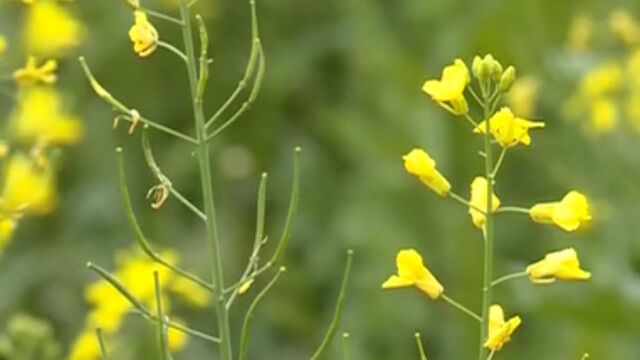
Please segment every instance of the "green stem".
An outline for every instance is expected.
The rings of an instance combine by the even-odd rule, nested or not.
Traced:
[[[97,329],[96,327],[96,335],[98,342],[100,350],[101,358],[102,360],[106,360],[108,359],[108,355],[107,350],[104,339],[103,332],[102,328],[98,327]]]
[[[321,359],[324,352],[334,336],[340,321],[346,296],[346,290],[350,274],[352,264],[353,250],[347,250],[347,258],[341,286],[333,318],[331,323],[320,345],[311,358],[311,360]]]
[[[530,209],[526,208],[511,206],[507,206],[505,207],[501,207],[494,212],[497,213],[507,213],[507,212],[528,214],[530,213]]]
[[[480,322],[482,321],[482,318],[477,314],[471,310],[444,294],[442,294],[441,297],[443,300],[457,309],[468,315],[476,320]]]
[[[185,54],[180,50],[174,46],[166,42],[162,41],[158,41],[158,46],[159,46],[166,49],[174,54],[180,58],[183,62],[187,62],[188,60]]]
[[[492,350],[490,354],[488,356],[486,360],[491,360],[493,357],[495,353],[495,350]]]
[[[524,277],[525,277],[529,274],[525,271],[521,272],[518,272],[505,275],[496,279],[491,282],[492,287],[497,285],[503,282],[514,279]]]
[[[485,359],[487,352],[483,345],[488,334],[488,311],[492,301],[492,290],[491,285],[492,277],[493,255],[493,242],[494,224],[493,205],[494,181],[492,172],[494,167],[491,140],[490,108],[489,99],[489,86],[482,88],[484,118],[486,122],[486,129],[484,138],[485,166],[485,174],[487,181],[487,198],[484,230],[483,233],[485,237],[483,262],[482,315],[478,355],[479,360]]]
[[[246,360],[247,356],[248,348],[248,342],[250,334],[250,325],[253,318],[253,315],[257,306],[271,288],[276,282],[281,274],[286,271],[286,267],[281,267],[273,278],[261,291],[256,297],[251,304],[246,314],[241,332],[240,347],[240,351],[239,360]]]
[[[484,210],[477,207],[472,204],[467,200],[458,194],[450,190],[449,194],[451,198],[460,203],[481,213],[481,214],[485,214]]]
[[[421,336],[419,332],[416,332],[414,335],[416,340],[417,346],[419,351],[420,359],[423,360],[427,360],[427,357],[422,343]]]
[[[197,68],[199,63],[194,50],[194,40],[188,1],[180,0],[180,13],[183,24],[182,31],[187,58],[187,65],[197,137],[197,155],[201,178],[201,185],[205,209],[207,236],[212,255],[212,273],[214,288],[213,295],[217,303],[216,307],[218,328],[220,340],[219,354],[221,360],[232,360],[232,353],[228,312],[224,304],[224,280],[222,260],[216,222],[209,153],[209,147],[206,141],[206,125],[201,100],[198,96],[198,79]]]
[[[497,175],[504,160],[507,150],[507,148],[502,148],[502,149],[499,156],[491,175],[494,180]]]
[[[178,25],[183,25],[182,21],[181,20],[165,14],[160,12],[145,8],[141,8],[141,10],[151,17],[155,17],[175,24]]]
[[[157,327],[157,334],[158,340],[161,350],[161,355],[163,360],[171,360],[171,356],[169,351],[166,328],[165,322],[165,318],[163,310],[162,299],[159,276],[158,271],[154,271],[153,274],[155,294],[156,305],[157,313],[156,317]]]
[[[478,126],[478,123],[467,113],[464,115],[466,119],[471,125],[474,129]]]
[[[344,332],[342,335],[343,343],[343,360],[349,360],[350,358],[349,342],[350,336],[348,332]]]

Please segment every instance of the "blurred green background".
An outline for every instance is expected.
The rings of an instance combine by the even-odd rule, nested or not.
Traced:
[[[261,305],[254,323],[250,357],[254,359],[296,359],[308,357],[320,341],[332,315],[347,248],[355,249],[354,267],[341,331],[350,331],[352,359],[418,359],[413,333],[420,330],[430,359],[475,359],[479,331],[476,323],[441,302],[433,302],[414,291],[381,292],[380,285],[394,270],[397,250],[414,246],[451,296],[477,310],[480,306],[482,241],[463,206],[436,196],[404,172],[400,156],[416,146],[427,148],[457,192],[467,194],[471,178],[482,173],[481,138],[471,134],[466,123],[446,113],[419,92],[424,79],[438,77],[442,68],[458,56],[469,64],[474,55],[490,52],[505,65],[514,64],[521,75],[537,75],[542,87],[535,118],[545,119],[547,129],[533,135],[533,146],[509,151],[496,190],[504,204],[525,205],[558,199],[574,187],[589,195],[596,213],[592,228],[571,235],[512,214],[498,218],[495,274],[517,271],[549,251],[574,246],[593,277],[590,282],[535,286],[522,279],[498,287],[495,296],[509,314],[521,315],[524,324],[495,359],[578,359],[586,351],[595,359],[640,359],[640,135],[623,127],[598,137],[587,136],[578,125],[563,120],[562,107],[575,87],[580,67],[613,55],[611,50],[594,51],[578,61],[568,60],[565,44],[570,22],[576,14],[587,14],[606,22],[607,13],[621,6],[640,18],[640,5],[635,1],[502,0],[472,1],[258,0],[258,8],[267,64],[265,81],[257,103],[239,122],[214,140],[215,189],[228,283],[238,277],[252,246],[257,186],[261,171],[269,172],[267,234],[278,237],[287,209],[294,146],[303,146],[302,196],[294,234],[285,262],[289,270]],[[82,143],[63,151],[59,182],[61,205],[53,215],[23,222],[11,246],[0,261],[0,326],[16,313],[23,312],[51,321],[57,338],[66,348],[82,328],[88,308],[82,295],[84,287],[97,278],[84,267],[88,259],[111,269],[114,251],[134,244],[119,201],[114,147],[124,146],[130,188],[144,229],[157,245],[178,249],[188,267],[207,277],[208,252],[202,224],[173,199],[157,212],[149,207],[144,194],[155,182],[142,157],[139,132],[129,137],[124,126],[113,132],[111,110],[92,93],[73,55],[61,61],[60,83],[74,112],[82,118],[87,130]],[[179,60],[161,49],[147,60],[134,56],[127,36],[132,14],[118,1],[79,0],[69,8],[87,25],[86,41],[76,54],[83,54],[103,84],[121,100],[152,119],[193,134],[187,79]],[[200,0],[212,37],[214,60],[206,107],[211,114],[234,88],[243,73],[249,49],[249,15],[247,1]],[[161,167],[184,194],[193,199],[199,198],[199,177],[190,146],[155,132],[151,138]],[[124,330],[138,359],[155,357],[153,329],[132,316]],[[0,5],[0,31],[10,38],[18,36],[25,6],[15,2]],[[179,310],[192,326],[215,332],[214,310]],[[175,359],[212,359],[216,349],[195,339]],[[234,334],[239,331],[243,313],[264,277],[249,295],[240,299],[232,316]],[[153,19],[164,41],[180,44],[180,31],[170,24]],[[25,55],[10,49],[3,70],[21,65]],[[341,340],[337,337],[327,358],[339,358]],[[175,11],[161,1],[147,1],[147,7]],[[4,98],[0,104],[0,116],[5,119],[10,105]]]

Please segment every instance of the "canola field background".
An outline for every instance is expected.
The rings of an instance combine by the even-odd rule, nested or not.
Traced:
[[[212,159],[217,210],[228,283],[242,271],[253,242],[256,193],[261,172],[269,172],[266,233],[276,240],[284,222],[289,198],[293,147],[302,146],[301,198],[294,233],[284,260],[288,270],[261,304],[254,321],[250,359],[307,359],[321,340],[333,312],[347,248],[356,252],[340,331],[350,332],[351,359],[418,359],[413,333],[420,330],[429,359],[475,359],[479,332],[476,322],[440,301],[434,302],[415,291],[382,292],[381,284],[395,269],[395,255],[399,249],[416,248],[452,296],[474,309],[481,308],[482,239],[463,206],[435,195],[404,171],[401,156],[415,147],[427,148],[456,191],[467,196],[472,178],[483,173],[482,138],[472,133],[467,123],[435,105],[420,89],[425,80],[439,77],[442,68],[458,57],[470,65],[474,56],[490,53],[504,65],[515,65],[519,78],[509,103],[547,126],[534,134],[531,146],[510,150],[502,167],[496,191],[504,203],[523,206],[558,199],[573,188],[588,194],[594,214],[590,226],[571,234],[512,213],[496,218],[496,275],[519,271],[551,250],[573,247],[580,253],[581,265],[592,273],[590,281],[533,285],[524,278],[500,285],[493,295],[524,320],[519,330],[495,359],[579,360],[586,351],[594,359],[640,359],[640,43],[640,5],[634,1],[503,0],[473,1],[257,0],[257,5],[267,69],[257,103],[236,123],[213,140]],[[59,4],[79,22],[78,40],[57,54],[59,68],[57,85],[67,111],[81,123],[77,141],[68,141],[55,155],[57,206],[45,215],[24,217],[0,257],[0,333],[5,340],[16,314],[28,314],[49,324],[64,359],[83,330],[91,309],[85,296],[98,277],[84,266],[89,260],[110,270],[126,261],[135,244],[120,201],[115,147],[122,146],[133,205],[146,234],[159,247],[176,252],[184,265],[208,279],[209,254],[204,225],[172,197],[157,211],[144,196],[157,182],[143,159],[139,129],[129,136],[125,123],[114,130],[112,110],[94,94],[76,57],[83,55],[100,81],[113,94],[148,117],[187,133],[194,133],[187,79],[182,62],[163,48],[144,60],[134,54],[127,34],[133,20],[131,11],[119,0],[78,0]],[[211,37],[211,82],[206,97],[206,113],[214,113],[242,78],[250,47],[249,1],[199,0]],[[151,133],[156,159],[178,189],[191,199],[200,197],[200,180],[191,146],[160,133]],[[0,32],[8,41],[0,61],[0,79],[23,67],[29,54],[24,39],[31,5],[18,1],[0,1]],[[116,346],[125,349],[122,359],[159,359],[153,325],[129,314],[119,328]],[[215,313],[207,298],[176,283],[174,309],[192,327],[215,332]],[[16,84],[0,82],[0,118],[3,137],[8,138]],[[175,359],[215,359],[216,348],[191,337],[186,339]],[[170,23],[153,19],[162,40],[180,45],[180,30]],[[239,297],[232,314],[232,331],[238,332],[250,297]],[[177,15],[171,0],[142,0],[145,6]],[[341,358],[341,338],[337,336],[327,358]],[[46,34],[51,23],[44,22],[39,30]]]

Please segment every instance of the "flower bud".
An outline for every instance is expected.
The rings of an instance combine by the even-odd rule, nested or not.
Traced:
[[[513,85],[516,79],[516,71],[514,67],[513,66],[509,66],[504,72],[500,78],[499,85],[499,89],[500,91],[505,93],[509,91]]]
[[[472,63],[472,72],[474,76],[475,77],[479,79],[481,78],[482,68],[482,60],[479,56],[475,56]]]
[[[500,81],[501,77],[503,73],[503,68],[501,64],[497,61],[495,61],[493,66],[491,76],[492,74],[492,79],[497,82]]]

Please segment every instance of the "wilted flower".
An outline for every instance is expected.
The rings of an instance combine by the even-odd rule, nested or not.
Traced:
[[[532,264],[527,267],[526,271],[530,279],[534,283],[549,283],[553,282],[557,279],[566,280],[585,280],[590,279],[591,275],[590,273],[580,268],[580,265],[577,253],[574,248],[569,248],[563,250],[550,253],[546,255],[544,259]]]
[[[484,226],[486,220],[487,204],[488,197],[487,192],[487,179],[483,177],[476,177],[471,184],[471,195],[470,202],[472,206],[468,211],[472,218],[472,221],[476,227],[481,228]],[[498,209],[500,205],[500,201],[494,192],[492,202],[492,212]]]
[[[451,188],[450,184],[442,174],[437,171],[435,162],[424,149],[415,148],[410,152],[403,156],[404,164],[406,171],[410,174],[419,178],[422,183],[441,196],[446,196],[449,192]]]
[[[499,351],[504,345],[510,341],[511,336],[520,325],[522,319],[518,316],[511,317],[508,321],[505,322],[504,313],[502,308],[500,305],[494,304],[489,309],[488,337],[483,346],[493,351]]]
[[[499,145],[505,148],[509,148],[518,145],[516,144],[530,145],[531,139],[528,131],[531,129],[542,128],[546,125],[541,122],[533,122],[521,118],[515,117],[511,110],[504,106],[501,110],[496,113],[490,118],[491,134],[495,138]],[[483,121],[474,129],[474,133],[485,134],[487,121]]]
[[[462,60],[456,59],[453,65],[445,66],[440,80],[428,80],[423,84],[422,91],[428,95],[441,106],[457,115],[465,115],[468,111],[468,105],[463,93],[470,80],[468,69]]]
[[[422,258],[416,250],[412,249],[408,249],[399,251],[396,258],[397,275],[393,275],[382,284],[382,289],[391,289],[415,286],[426,294],[432,299],[437,299],[445,289],[424,265]]]
[[[40,66],[37,65],[37,59],[31,55],[27,60],[25,67],[15,71],[13,75],[15,81],[22,86],[32,85],[41,82],[45,84],[52,84],[56,82],[57,78],[55,71],[57,70],[58,65],[56,60],[52,59],[47,60]]]
[[[129,32],[129,36],[133,44],[135,53],[142,57],[146,57],[152,54],[158,46],[159,38],[158,32],[152,24],[148,20],[146,15],[143,11],[137,10],[134,12],[135,22]]]
[[[542,223],[552,223],[567,231],[572,231],[576,230],[582,225],[590,221],[591,217],[588,200],[586,196],[576,191],[570,191],[562,200],[558,202],[542,203],[534,205],[529,212],[531,217],[535,222]]]

